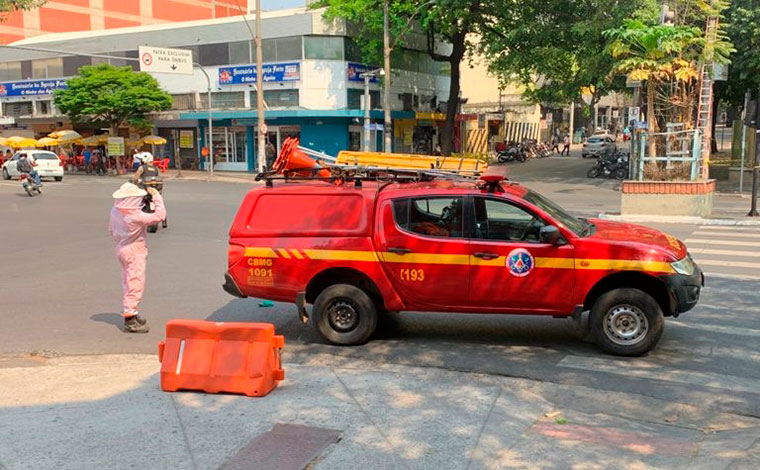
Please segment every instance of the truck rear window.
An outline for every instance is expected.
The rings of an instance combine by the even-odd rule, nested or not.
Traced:
[[[363,197],[359,194],[343,194],[330,195],[322,194],[315,195],[309,194],[264,194],[259,197],[247,221],[247,230],[254,234],[292,234],[297,235],[303,233],[326,235],[344,235],[348,232],[362,231],[366,229],[366,218],[363,214]]]

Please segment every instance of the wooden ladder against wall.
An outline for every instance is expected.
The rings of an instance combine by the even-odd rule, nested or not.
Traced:
[[[697,128],[700,132],[701,140],[701,152],[699,164],[699,177],[707,180],[709,173],[708,163],[711,152],[712,126],[712,113],[716,111],[711,109],[713,98],[713,82],[712,75],[713,62],[701,64],[700,78],[699,100],[697,114]],[[706,22],[705,36],[708,41],[713,41],[717,38],[718,26],[718,16],[709,16]]]

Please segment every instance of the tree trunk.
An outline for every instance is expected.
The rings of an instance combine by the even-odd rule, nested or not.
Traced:
[[[647,124],[648,128],[647,132],[648,136],[648,156],[652,157],[656,156],[656,139],[652,134],[656,133],[658,129],[655,114],[654,102],[655,100],[655,84],[651,79],[646,81],[647,103]]]
[[[441,149],[444,156],[450,155],[453,147],[454,127],[456,123],[456,116],[458,109],[460,88],[460,65],[464,55],[465,49],[465,41],[466,33],[461,32],[455,34],[452,41],[452,51],[449,57],[449,61],[451,69],[450,86],[445,123],[441,133]]]
[[[716,126],[718,115],[718,107],[720,103],[720,98],[718,88],[719,87],[713,86],[713,100],[712,105],[711,128],[711,154],[717,153],[718,149],[716,137]]]
[[[588,115],[586,123],[586,134],[588,138],[593,135],[596,129],[595,115],[594,110],[600,99],[596,94],[591,94],[591,99],[588,105]]]

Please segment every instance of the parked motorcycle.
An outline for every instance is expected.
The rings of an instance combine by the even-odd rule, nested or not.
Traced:
[[[30,197],[34,197],[36,193],[37,194],[41,194],[41,185],[36,184],[31,176],[27,173],[21,173],[20,180],[24,189]]]
[[[627,178],[629,173],[628,166],[628,155],[621,152],[606,152],[600,156],[593,167],[588,170],[587,175],[590,178],[594,178],[602,176],[608,178],[615,178],[621,180]]]

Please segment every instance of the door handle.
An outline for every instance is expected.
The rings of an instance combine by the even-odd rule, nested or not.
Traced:
[[[391,247],[393,248],[388,248],[388,251],[395,254],[402,255],[409,253],[412,251],[411,249],[398,247]]]
[[[472,255],[476,257],[487,260],[495,259],[499,257],[499,255],[495,253],[485,252],[476,252]]]

